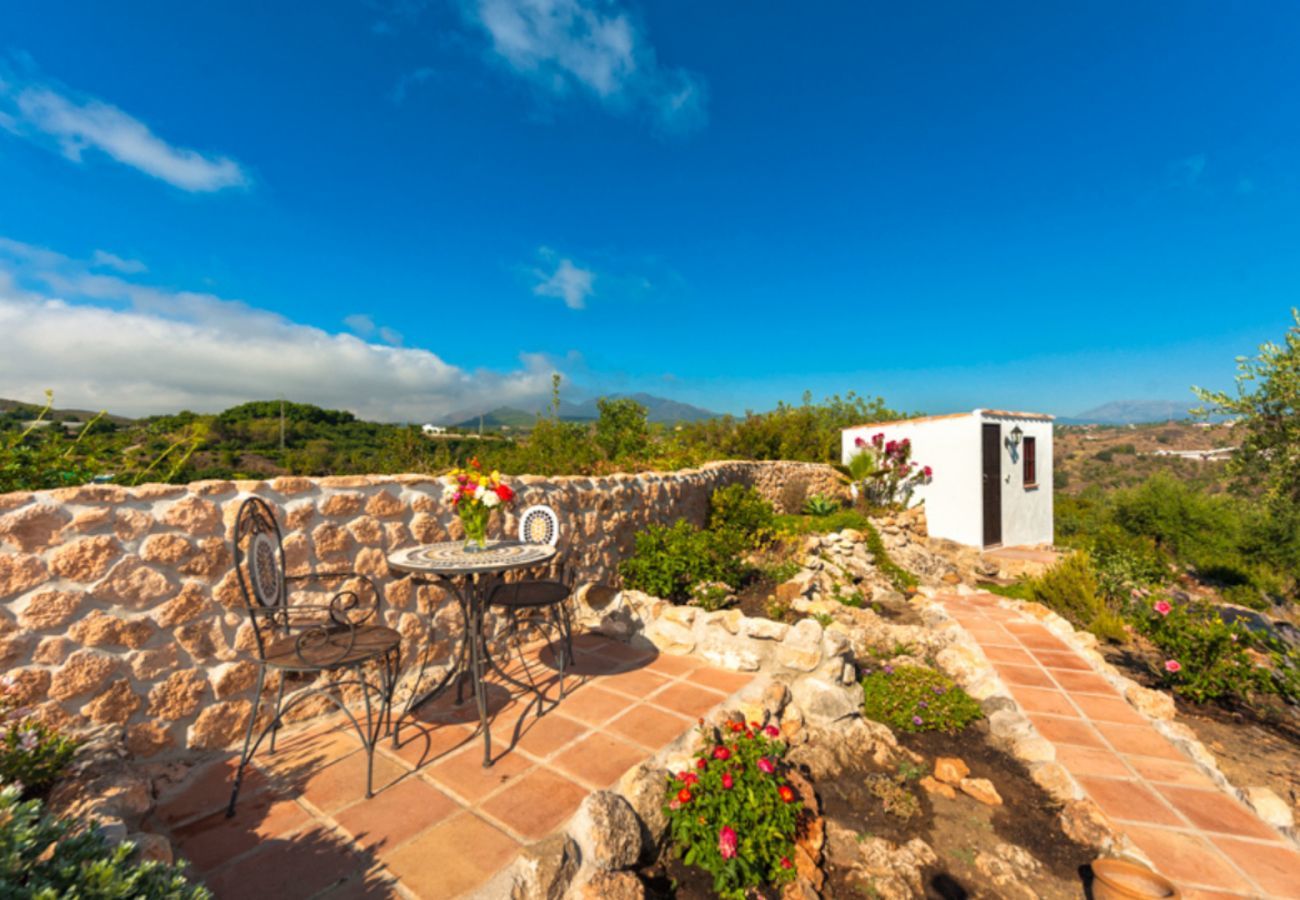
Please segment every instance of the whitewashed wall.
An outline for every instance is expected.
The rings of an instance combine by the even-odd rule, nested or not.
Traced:
[[[850,428],[842,432],[842,461],[846,464],[858,451],[855,441],[859,437],[869,443],[873,434],[884,433],[887,440],[911,439],[914,462],[932,467],[932,481],[915,489],[911,504],[925,503],[929,534],[972,546],[983,546],[983,523],[981,426],[985,421],[1002,424],[1004,438],[1016,425],[1028,436],[1037,437],[1037,488],[1026,490],[1023,481],[1023,467],[1019,448],[1014,461],[1004,443],[1000,443],[1002,458],[1002,528],[1004,545],[1041,544],[1053,541],[1052,468],[1052,421],[1021,416],[1003,416],[977,411],[969,413]]]

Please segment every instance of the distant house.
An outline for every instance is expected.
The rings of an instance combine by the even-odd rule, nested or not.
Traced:
[[[438,426],[430,424],[424,424],[422,427],[423,434],[427,436],[434,436],[445,435],[447,432],[447,428],[443,426]]]
[[[975,547],[1042,545],[1053,542],[1053,416],[1043,414],[979,409],[970,412],[856,426],[842,431],[842,460],[846,465],[860,451],[859,438],[869,445],[874,435],[883,433],[886,441],[911,440],[913,461],[933,470],[928,483],[918,485],[910,498],[913,505],[924,501],[929,534]]]

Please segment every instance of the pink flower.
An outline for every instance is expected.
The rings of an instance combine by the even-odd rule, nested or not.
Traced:
[[[860,436],[855,439],[855,446],[860,448],[866,446],[866,441]]]
[[[737,854],[737,836],[735,831],[728,826],[724,826],[719,830],[718,844],[719,852],[724,859],[733,859]]]
[[[1176,660],[1170,659],[1165,662],[1164,665],[1165,670],[1170,673],[1176,673],[1180,671],[1182,667],[1180,663]]]
[[[687,787],[691,787],[698,783],[699,779],[695,773],[688,772],[683,774],[682,780]]]
[[[775,738],[780,736],[780,731],[775,725],[767,725],[764,730],[764,732],[767,736]]]
[[[875,447],[879,448],[884,442],[885,437],[884,433],[878,433],[872,437],[872,443]]]
[[[775,766],[767,757],[760,757],[757,761],[758,768],[764,773],[769,775],[775,773]]]
[[[1154,606],[1155,611],[1161,615],[1166,616],[1172,610],[1172,606],[1168,601],[1162,600],[1155,603]]]
[[[717,746],[711,755],[716,759],[724,761],[730,758],[731,754],[730,750],[726,747],[722,746]]]
[[[923,474],[926,479],[930,479],[932,476],[932,468],[929,466],[925,466],[923,469]]]
[[[729,773],[724,773],[721,779],[721,784],[724,789],[729,790],[733,788],[734,782],[732,775]]]

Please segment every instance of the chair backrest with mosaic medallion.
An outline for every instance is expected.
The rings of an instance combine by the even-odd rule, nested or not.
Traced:
[[[520,515],[519,540],[524,543],[546,544],[553,547],[557,545],[560,535],[558,516],[551,507],[544,505],[534,505],[524,510]]]

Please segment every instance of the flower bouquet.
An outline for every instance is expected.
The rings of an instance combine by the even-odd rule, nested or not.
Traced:
[[[515,496],[514,491],[502,481],[499,472],[484,473],[477,458],[472,458],[466,469],[454,469],[445,476],[444,482],[451,490],[450,501],[462,523],[465,533],[464,551],[477,552],[485,549],[487,528],[492,511],[502,504],[511,502]]]

